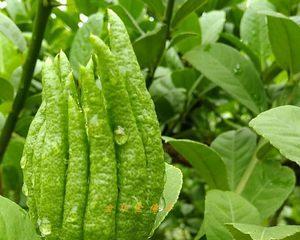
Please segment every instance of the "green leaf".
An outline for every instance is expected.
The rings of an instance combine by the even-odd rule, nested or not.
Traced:
[[[242,197],[243,196],[258,209],[263,219],[271,216],[278,209],[279,209],[295,187],[295,174],[290,168],[286,167],[282,167],[279,162],[271,161],[273,162],[268,161],[266,162],[259,162],[256,167],[242,193]]]
[[[136,21],[131,15],[128,11],[129,10],[125,9],[122,5],[114,5],[109,8],[111,9],[118,14],[118,15],[124,23],[130,36],[132,37],[133,33],[138,37],[140,35],[144,34],[143,30],[141,29]]]
[[[33,117],[31,116],[22,116],[18,119],[15,129],[15,131],[18,135],[23,137],[26,138],[30,125],[33,119]]]
[[[144,5],[142,1],[138,0],[119,0],[119,4],[123,6],[130,14],[135,19],[137,19],[142,13]]]
[[[133,43],[133,47],[137,57],[139,64],[140,64],[141,68],[150,68],[156,65],[160,58],[165,47],[165,43],[167,27],[163,24],[161,27],[153,32],[147,34],[143,36],[138,39]],[[151,49],[151,51],[148,50]]]
[[[0,32],[0,77],[4,78],[5,79],[10,79],[11,75],[15,69],[19,66],[20,66],[23,61],[23,55],[11,41]]]
[[[207,78],[222,88],[256,114],[266,109],[267,103],[267,98],[259,75],[251,61],[233,48],[220,43],[216,43],[205,47],[199,47],[192,50],[184,55],[184,58],[194,66],[198,70],[204,74]]]
[[[0,77],[0,87],[1,85],[0,92],[0,100],[6,101],[6,100],[10,101],[8,100],[13,100],[14,94],[14,89],[10,82]]]
[[[227,33],[221,33],[221,39],[226,43],[233,46],[238,50],[243,52],[248,56],[255,66],[259,73],[261,70],[261,65],[260,60],[255,52],[247,45],[237,37],[233,34]]]
[[[286,105],[271,109],[260,114],[249,123],[250,127],[251,127],[260,135],[269,140],[272,145],[278,149],[279,149],[280,153],[288,159],[294,161],[300,165],[300,150],[299,146],[300,136],[300,108],[295,106]]]
[[[298,226],[285,226],[265,227],[254,225],[244,224],[234,223],[236,224],[231,224],[227,226],[230,231],[235,238],[239,240],[296,240],[300,238],[300,227]]]
[[[286,1],[278,0],[268,0],[273,4],[274,4],[277,10],[278,11],[283,13],[284,14],[289,15],[294,5],[299,3],[299,0],[284,0]]]
[[[169,71],[165,72],[163,71],[166,69],[158,68],[156,74],[161,72],[162,76],[160,76],[154,81],[150,87],[149,91],[152,97],[155,104],[156,111],[159,119],[162,123],[166,122],[175,116],[183,111],[186,98],[186,93],[185,89],[181,88],[177,88],[172,81]]]
[[[88,16],[93,13],[97,12],[98,8],[100,7],[101,1],[95,0],[84,0],[86,1],[78,0],[74,0],[75,3],[79,11],[80,12],[81,12]]]
[[[193,32],[183,32],[176,35],[172,38],[172,39],[170,43],[169,48],[177,44],[182,41],[192,37],[200,37],[202,36],[198,34]]]
[[[208,0],[196,0],[198,1],[192,0],[187,0],[187,1],[183,3],[183,5],[179,8],[175,14],[173,19],[172,22],[172,27],[176,27],[182,20],[190,14],[198,9],[204,5],[207,1]]]
[[[229,131],[224,133],[220,135],[212,142],[211,147],[221,156],[225,163],[227,170],[229,181],[230,189],[235,190],[239,183],[251,159],[255,152],[256,148],[256,135],[251,131],[247,128],[241,128],[240,130],[234,131]]]
[[[183,156],[196,170],[201,177],[205,180],[211,189],[215,188],[225,190],[229,189],[228,182],[227,174],[225,165],[220,156],[211,148],[203,144],[194,141],[188,140],[183,140],[169,139],[168,142],[173,146],[175,150]]]
[[[81,65],[86,65],[91,56],[92,51],[92,47],[89,39],[91,34],[95,35],[100,36],[101,32],[102,32],[103,20],[103,14],[101,13],[96,13],[98,14],[91,15],[88,20],[77,32],[72,43],[70,51],[70,62],[72,67],[74,71],[74,75],[78,77],[79,67]]]
[[[37,108],[41,105],[42,101],[42,95],[41,93],[37,93],[39,94],[32,95],[26,99],[25,106],[23,107],[30,109],[34,108],[33,109]]]
[[[2,130],[5,123],[5,118],[1,112],[0,113],[0,134]]]
[[[8,113],[11,111],[12,105],[12,101],[7,101],[1,104],[0,105],[0,112],[4,115],[10,114]]]
[[[175,49],[171,47],[172,48],[168,48],[166,52],[164,53],[163,58],[161,64],[161,65],[166,66],[171,70],[175,70],[174,71],[183,69],[184,67],[184,66],[178,53]]]
[[[25,39],[20,30],[11,19],[6,16],[0,12],[0,32],[4,35],[12,42],[16,45],[21,52],[24,52],[26,49],[27,48]]]
[[[208,240],[233,240],[232,236],[228,229],[226,228],[225,224],[230,223],[239,223],[256,224],[260,224],[260,216],[258,210],[250,203],[242,197],[235,193],[231,192],[226,192],[217,190],[213,190],[208,192],[206,197],[205,204],[205,226],[206,236]]]
[[[293,172],[289,168],[281,167],[280,162],[257,162],[246,183],[241,194],[260,211],[262,217],[266,218],[273,214],[283,203],[289,195],[293,189],[295,184],[295,177]],[[231,189],[236,190],[249,165],[252,158],[256,156],[256,135],[247,128],[244,128],[237,131],[230,131],[221,135],[212,143],[212,147],[221,155],[226,164],[228,174],[231,185]]]
[[[1,234],[0,236],[0,240],[35,240],[39,239],[35,231],[33,224],[32,224],[26,211],[21,208],[16,204],[9,200],[5,198],[0,196],[0,230]]]
[[[268,27],[265,15],[260,14],[259,11],[266,10],[272,10],[275,8],[269,2],[265,0],[266,1],[256,1],[252,2],[245,12],[242,18],[240,28],[241,35],[241,39],[258,55],[260,60],[261,66],[264,66],[267,59],[272,53],[269,40],[268,33]]]
[[[162,0],[142,0],[148,7],[150,11],[154,14],[161,20],[163,19],[165,10],[165,7]]]
[[[53,11],[53,13],[69,27],[75,32],[76,30],[77,32],[78,27],[79,15],[75,13],[72,13],[60,10],[59,8],[54,8]]]
[[[201,30],[200,23],[198,17],[196,13],[192,13],[180,22],[172,34],[173,37],[176,38],[175,37],[188,32],[193,33],[198,36],[196,36],[183,39],[175,45],[178,52],[184,53],[190,50],[196,46],[202,45],[201,44]]]
[[[223,30],[226,19],[226,13],[223,11],[210,11],[212,12],[205,13],[201,16],[200,20],[202,35],[202,44],[205,45],[209,44],[214,43],[218,40],[220,35]]]
[[[221,8],[230,7],[238,4],[244,1],[242,0],[218,0],[216,6],[217,8]]]
[[[2,169],[2,179],[3,189],[4,195],[12,200],[16,201],[18,202],[20,195],[21,190],[23,181],[22,180],[22,173],[20,165],[20,160],[22,155],[24,144],[24,139],[20,137],[14,137],[10,142],[3,158]]]
[[[75,30],[74,32],[64,25],[62,24],[59,26],[58,24],[53,30],[47,37],[47,43],[51,46],[49,49],[50,52],[54,54],[62,50],[63,51],[69,48],[73,40]]]
[[[10,16],[14,21],[15,22],[19,24],[24,23],[26,23],[30,21],[29,17],[25,8],[24,2],[23,1],[15,0],[6,0],[7,4],[7,10]]]
[[[186,68],[178,70],[172,72],[172,80],[176,88],[182,88],[186,89],[187,94],[188,93],[194,89],[194,86],[199,76],[198,72],[192,68]]]
[[[273,52],[275,56],[278,63],[285,69],[291,72],[291,74],[296,74],[300,72],[300,48],[299,44],[300,40],[300,27],[294,21],[283,16],[277,16],[271,15],[273,16],[268,16],[268,22],[269,36]]]
[[[166,179],[163,194],[159,208],[160,210],[157,215],[156,218],[155,223],[152,230],[152,235],[153,233],[163,221],[168,214],[172,209],[177,201],[178,198],[181,190],[183,181],[183,177],[181,171],[177,168],[169,164],[166,164]]]
[[[299,25],[300,25],[300,16],[290,16],[292,17],[288,17],[295,22]]]

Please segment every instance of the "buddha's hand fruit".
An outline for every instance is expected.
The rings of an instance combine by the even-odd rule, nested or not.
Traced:
[[[151,98],[147,90],[124,24],[114,12],[108,10],[109,38],[110,46],[106,45],[102,40],[95,36],[90,36],[96,55],[85,67],[81,67],[79,79],[75,83],[67,57],[61,52],[54,60],[46,59],[43,70],[43,102],[29,130],[22,160],[22,167],[24,171],[24,192],[26,196],[31,218],[35,221],[43,239],[82,240],[128,240],[126,239],[143,240],[148,238],[154,223],[164,184],[165,164],[159,126]]]

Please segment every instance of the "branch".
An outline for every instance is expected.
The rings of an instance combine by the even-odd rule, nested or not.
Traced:
[[[172,159],[172,163],[178,163],[182,165],[187,167],[191,167],[191,164],[181,155],[172,147],[173,146],[167,143],[165,143],[163,144],[164,150],[165,152],[169,154],[169,155]]]
[[[168,0],[168,2],[165,14],[164,21],[163,20],[164,24],[167,26],[166,35],[165,33],[164,47],[166,44],[168,39],[170,38],[171,22],[173,16],[173,12],[174,8],[175,0]],[[154,66],[150,69],[146,78],[146,82],[147,88],[149,88],[153,81],[154,75],[157,68],[160,62],[163,55],[164,49],[162,49],[161,53],[156,62]]]
[[[166,41],[170,36],[170,30],[171,22],[173,14],[174,7],[175,1],[176,0],[168,0],[168,2],[165,15],[164,22],[166,24],[167,28]]]
[[[34,71],[35,65],[40,51],[41,45],[46,27],[48,19],[50,15],[53,5],[49,2],[51,1],[39,0],[37,11],[33,27],[32,39],[31,42],[26,60],[23,66],[23,68],[20,85],[13,103],[11,111],[7,118],[0,137],[0,163],[1,163],[6,149],[17,122],[19,115],[23,108],[28,92],[31,82]]]

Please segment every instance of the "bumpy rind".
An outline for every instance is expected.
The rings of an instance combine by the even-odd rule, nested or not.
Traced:
[[[79,240],[83,239],[83,218],[85,211],[88,186],[88,145],[85,127],[84,115],[76,100],[69,94],[68,101],[68,134],[69,156],[67,174],[64,207],[64,214],[61,238],[63,240]],[[74,79],[70,79],[71,82]]]
[[[94,68],[93,63],[91,60],[85,68],[81,67],[81,76],[80,80],[82,92],[82,103],[86,121],[89,146],[89,160],[90,164],[89,185],[88,196],[84,224],[84,239],[89,240],[95,240],[102,239],[104,240],[115,239],[115,212],[118,193],[117,182],[117,169],[112,131],[109,122],[106,109],[105,110],[104,100],[101,92],[97,86],[94,77]]]
[[[40,223],[39,216],[40,196],[40,178],[42,169],[41,166],[42,157],[44,149],[43,150],[46,132],[46,121],[44,121],[37,136],[36,141],[34,147],[33,160],[33,169],[34,173],[31,180],[33,185],[34,195],[35,207],[37,210],[37,216],[36,223]]]
[[[26,191],[25,195],[27,195],[27,205],[29,208],[29,213],[31,218],[33,222],[37,223],[37,211],[35,202],[34,185],[34,174],[35,174],[33,161],[34,151],[35,146],[37,137],[42,126],[45,120],[45,105],[43,102],[42,104],[36,114],[36,115],[31,124],[27,135],[26,142],[24,146],[23,153],[21,161],[21,166],[23,170],[24,182]]]
[[[117,226],[116,224],[117,239],[123,240],[132,238],[139,239],[146,239],[148,236],[147,228],[148,230],[147,219],[144,209],[148,209],[147,200],[144,190],[144,184],[147,179],[146,172],[146,159],[142,142],[132,110],[129,97],[126,89],[125,82],[118,69],[115,58],[103,41],[96,36],[92,36],[91,40],[98,55],[98,70],[112,125],[115,132],[115,138],[125,138],[124,143],[118,143],[118,139],[115,139],[118,164],[118,185],[119,189],[118,208],[116,215]]]
[[[43,69],[43,100],[46,104],[46,134],[43,149],[43,153],[41,161],[40,192],[39,219],[41,233],[45,236],[46,239],[56,239],[59,237],[62,224],[65,186],[65,175],[67,163],[67,155],[68,151],[67,146],[67,133],[66,129],[67,125],[67,106],[66,95],[64,94],[61,82],[54,64],[50,58],[48,58],[45,63]]]
[[[109,34],[110,44],[112,51],[116,57],[117,64],[120,68],[122,73],[125,77],[127,90],[130,98],[131,104],[137,123],[138,128],[141,135],[144,146],[147,162],[147,173],[149,177],[145,187],[149,198],[149,205],[151,205],[151,209],[145,209],[153,214],[148,223],[150,232],[153,225],[158,208],[159,201],[163,191],[165,170],[164,157],[164,153],[161,140],[161,133],[153,102],[149,93],[146,88],[145,79],[140,69],[125,26],[119,17],[112,10],[108,10]]]
[[[71,71],[71,67],[69,61],[67,57],[63,51],[61,51],[56,57],[54,62],[55,66],[56,69],[59,77],[63,87],[64,86],[68,83],[67,82],[69,77],[69,75]]]

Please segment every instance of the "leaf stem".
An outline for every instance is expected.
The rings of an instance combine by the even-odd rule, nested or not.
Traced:
[[[235,191],[237,194],[241,194],[244,190],[250,178],[253,173],[256,166],[259,161],[258,157],[257,159],[257,154],[258,152],[261,148],[266,142],[264,139],[260,139],[257,147],[247,168],[242,177],[241,180],[238,185]]]
[[[53,6],[50,1],[39,0],[37,11],[33,27],[32,39],[30,45],[25,63],[24,62],[23,68],[20,85],[13,103],[12,109],[7,118],[0,137],[0,163],[1,163],[6,149],[15,127],[20,113],[22,111],[26,99],[33,75],[36,62],[39,55],[40,50],[44,34],[49,17]]]
[[[177,125],[184,122],[187,116],[193,108],[199,101],[200,100],[200,96],[199,95],[197,99],[194,99],[193,94],[197,91],[195,91],[202,80],[203,80],[204,76],[202,75],[200,75],[200,76],[195,82],[190,90],[186,95],[187,99],[185,103],[184,109],[177,119],[175,119],[173,123],[169,124],[171,125],[166,130],[166,135],[170,136],[173,134],[173,130],[175,129]]]
[[[236,192],[237,194],[241,194],[243,191],[251,176],[255,168],[257,163],[258,163],[258,159],[256,155],[257,152],[256,151],[252,158],[243,176],[236,189]]]

